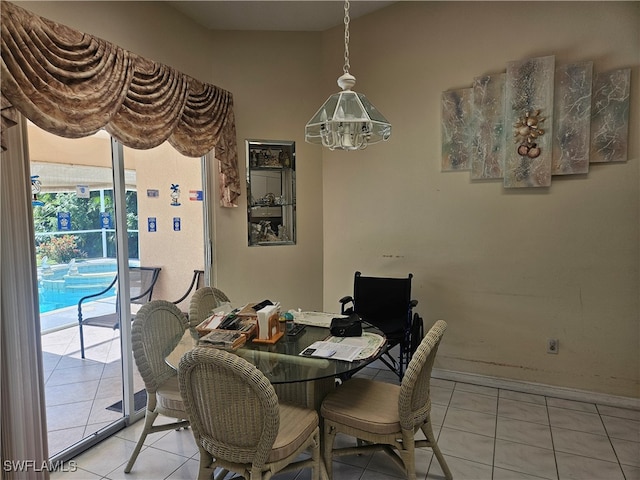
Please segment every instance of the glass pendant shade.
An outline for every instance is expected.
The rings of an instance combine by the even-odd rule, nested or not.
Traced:
[[[365,96],[349,89],[356,82],[353,76],[347,74],[340,77],[338,84],[345,89],[341,92],[331,95],[307,124],[305,128],[305,140],[310,143],[320,144],[330,149],[353,150],[362,149],[371,144],[388,140],[391,134],[391,125],[385,118]],[[343,81],[347,79],[347,84]]]

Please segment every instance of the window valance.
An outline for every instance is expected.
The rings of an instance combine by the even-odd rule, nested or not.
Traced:
[[[167,141],[183,155],[198,158],[215,148],[215,156],[220,163],[221,203],[226,206],[235,206],[240,192],[235,124],[232,94],[218,87],[201,82],[169,67],[141,57],[103,40],[35,15],[7,1],[1,1],[2,68],[1,72],[2,130],[14,121],[14,108],[42,129],[62,137],[77,138],[91,135],[103,128],[123,145],[137,149],[150,149]]]

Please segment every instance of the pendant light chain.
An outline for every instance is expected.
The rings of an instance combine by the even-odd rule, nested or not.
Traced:
[[[344,52],[344,63],[343,72],[348,75],[350,66],[349,59],[349,24],[350,20],[349,13],[349,0],[345,0],[344,11],[345,11],[344,22],[345,27],[344,42],[345,49]]]

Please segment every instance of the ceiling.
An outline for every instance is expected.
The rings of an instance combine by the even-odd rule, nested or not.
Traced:
[[[185,1],[180,0],[167,2],[175,8],[199,24],[209,29],[218,30],[262,30],[285,31],[323,31],[343,24],[344,14],[344,3],[340,1],[321,1],[309,0],[287,1],[270,1],[215,0]],[[349,17],[354,19],[385,7],[396,2],[392,1],[350,0]]]

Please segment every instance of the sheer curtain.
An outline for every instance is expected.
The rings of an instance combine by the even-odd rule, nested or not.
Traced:
[[[101,39],[40,17],[7,1],[0,1],[1,72],[0,185],[0,297],[0,357],[1,361],[0,430],[2,460],[0,478],[49,478],[42,464],[48,458],[42,363],[37,308],[37,281],[33,234],[28,150],[22,140],[25,120],[15,121],[17,111],[48,132],[68,138],[88,136],[103,128],[121,143],[132,148],[148,149],[167,141],[186,156],[199,157],[215,150],[215,158],[219,161],[220,205],[233,208],[240,193],[233,98],[230,92],[190,77],[170,67],[143,58]],[[22,460],[21,472],[11,471]],[[7,470],[5,461],[13,462]]]
[[[37,479],[49,478],[48,471],[43,466],[48,459],[47,434],[39,318],[37,314],[37,280],[33,234],[33,223],[30,203],[31,195],[27,145],[22,142],[22,130],[26,127],[24,119],[20,119],[17,125],[11,128],[3,127],[7,150],[1,153],[0,166],[0,355],[1,362],[0,375],[1,394],[0,399],[0,417],[2,468],[5,478]]]

